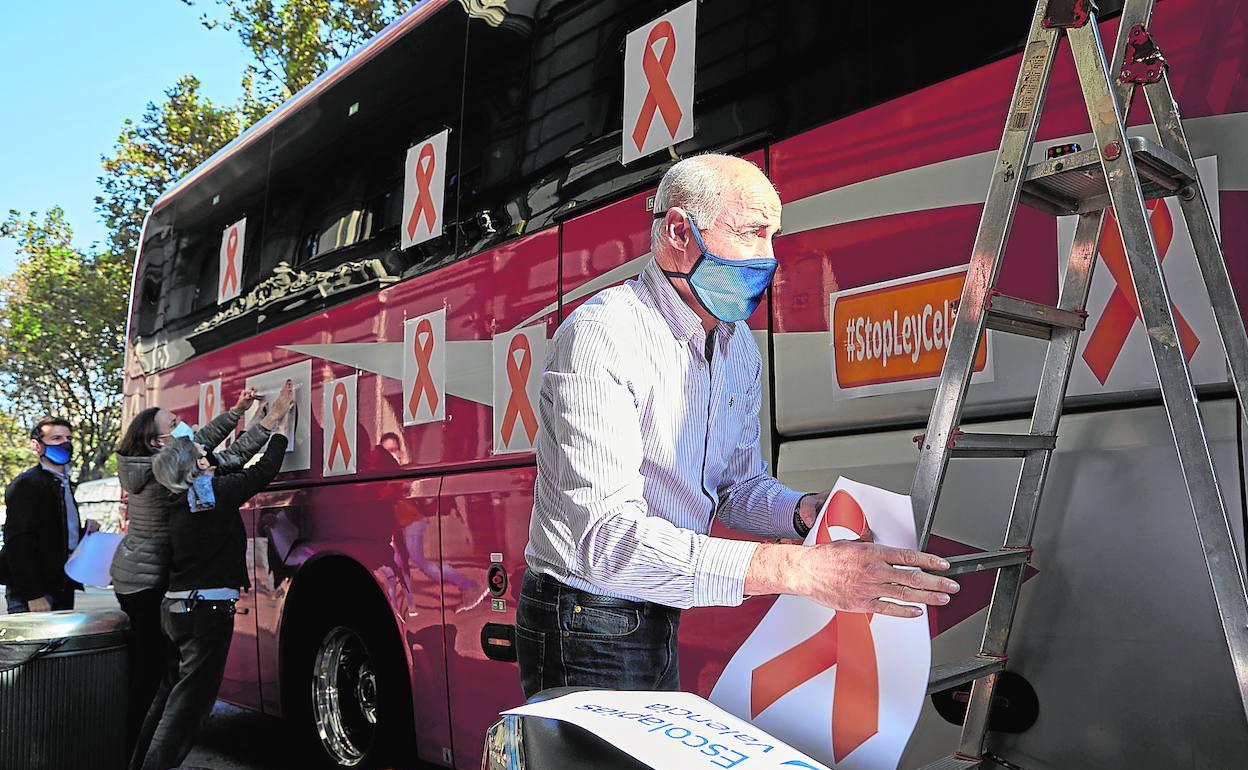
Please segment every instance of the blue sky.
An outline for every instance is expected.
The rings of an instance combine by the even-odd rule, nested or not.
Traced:
[[[177,0],[45,0],[19,3],[1,0],[3,20],[0,35],[0,147],[0,217],[12,209],[42,212],[54,205],[62,206],[75,230],[75,244],[81,249],[105,238],[105,230],[94,210],[101,156],[110,153],[126,117],[139,119],[148,102],[161,101],[164,91],[185,73],[199,76],[204,94],[215,101],[233,104],[240,95],[239,80],[250,55],[231,31],[205,29],[199,21],[202,12],[217,13],[213,0],[201,0],[192,8]],[[0,238],[0,276],[13,272],[15,242]]]

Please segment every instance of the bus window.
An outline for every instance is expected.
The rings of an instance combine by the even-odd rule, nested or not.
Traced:
[[[373,266],[379,262],[388,281],[428,271],[456,259],[455,194],[462,70],[466,17],[460,7],[450,5],[377,54],[274,129],[274,142],[260,266],[262,274],[271,274],[283,264],[299,273],[360,270],[360,276],[379,276]],[[443,212],[444,234],[405,250],[400,249],[405,157],[410,146],[449,128],[447,190]],[[266,311],[263,327],[280,324],[337,303],[359,291],[323,295],[313,292],[288,312],[279,307]],[[361,278],[360,290],[370,282]]]
[[[163,210],[152,214],[147,221],[142,247],[140,271],[134,285],[133,313],[130,334],[131,338],[144,337],[150,338],[160,326],[166,274],[171,269],[174,254],[173,223],[173,211],[170,206]]]

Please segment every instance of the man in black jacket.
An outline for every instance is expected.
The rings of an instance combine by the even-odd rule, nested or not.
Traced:
[[[5,496],[7,511],[4,526],[4,550],[0,560],[0,575],[7,584],[6,599],[8,613],[73,609],[74,591],[82,587],[65,576],[64,567],[69,555],[85,535],[98,529],[98,523],[89,518],[83,528],[73,494],[74,485],[68,479],[68,468],[73,456],[71,425],[62,417],[44,417],[31,430],[31,448],[39,458],[39,463],[21,474],[8,485]]]
[[[169,529],[172,548],[169,584],[161,609],[161,628],[172,646],[167,672],[143,723],[130,765],[133,770],[165,770],[179,766],[193,747],[202,721],[210,713],[223,677],[234,625],[235,606],[240,590],[250,587],[246,561],[247,539],[239,508],[270,483],[280,470],[287,445],[284,421],[294,398],[289,380],[269,410],[278,415],[275,430],[259,462],[245,470],[217,475],[212,472],[204,449],[184,437],[167,444],[152,460],[152,473],[156,480],[171,491],[184,495],[184,502],[170,513]]]

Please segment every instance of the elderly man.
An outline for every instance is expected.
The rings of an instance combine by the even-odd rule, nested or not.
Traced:
[[[535,498],[526,557],[528,564],[517,612],[517,650],[525,695],[553,686],[573,685],[631,689],[678,689],[677,633],[681,607],[740,604],[746,595],[798,594],[838,609],[914,618],[920,610],[884,599],[943,605],[958,587],[954,581],[894,565],[940,570],[948,564],[936,556],[864,542],[838,542],[809,548],[711,537],[707,534],[715,517],[737,530],[770,537],[801,537],[809,530],[828,493],[802,495],[768,475],[760,453],[761,357],[745,321],[757,307],[777,266],[771,242],[780,228],[781,203],[772,185],[752,163],[728,156],[702,155],[675,164],[662,179],[656,196],[651,259],[638,278],[600,293],[566,319],[551,341],[542,384]]]

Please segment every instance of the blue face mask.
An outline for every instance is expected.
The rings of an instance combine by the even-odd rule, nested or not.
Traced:
[[[700,256],[689,273],[663,272],[669,277],[687,279],[695,298],[708,313],[719,320],[730,323],[744,320],[754,313],[771,281],[778,264],[775,258],[760,258],[741,260],[731,260],[716,255],[708,251],[694,221],[688,217],[691,231],[700,250]]]
[[[194,477],[192,484],[187,491],[188,506],[192,512],[199,512],[213,509],[215,505],[215,493],[212,486],[212,474],[200,473]]]
[[[72,458],[73,452],[73,447],[71,442],[67,441],[61,444],[53,445],[44,444],[44,457],[50,462],[56,465],[67,465]]]
[[[190,425],[180,421],[171,431],[170,435],[175,438],[185,438],[190,439],[194,437],[194,432]]]

